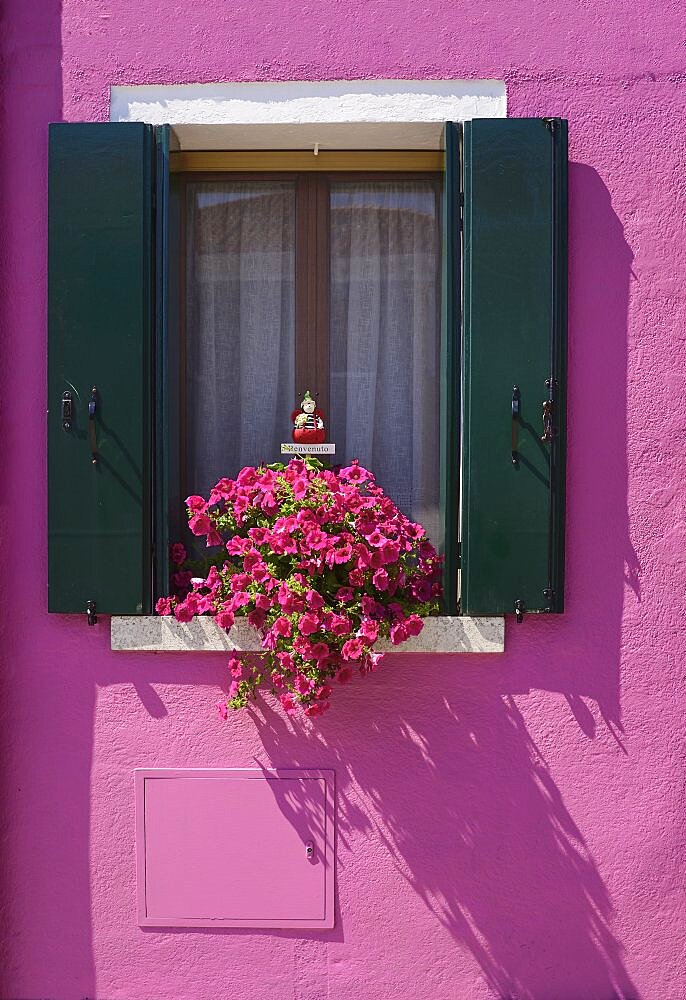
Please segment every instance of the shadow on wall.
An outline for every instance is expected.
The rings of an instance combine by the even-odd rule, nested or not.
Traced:
[[[620,683],[622,616],[627,587],[640,603],[640,566],[631,541],[627,503],[627,320],[633,254],[624,237],[623,226],[612,207],[610,193],[596,170],[585,164],[571,163],[569,178],[570,231],[569,370],[567,504],[567,572],[565,619],[538,622],[528,631],[516,629],[508,636],[508,650],[525,653],[513,678],[512,694],[536,688],[563,693],[581,729],[590,739],[596,736],[596,717],[583,699],[595,701],[598,714],[623,750]]]
[[[384,845],[396,868],[458,944],[471,951],[495,996],[520,1000],[586,996],[606,1000],[639,996],[624,965],[623,948],[612,934],[612,902],[598,870],[513,697],[537,689],[564,694],[581,729],[590,739],[596,736],[595,713],[584,699],[593,700],[603,721],[623,750],[620,699],[621,627],[625,583],[640,601],[639,568],[629,537],[626,491],[626,351],[628,295],[632,256],[604,183],[592,167],[571,165],[571,283],[573,291],[570,315],[569,603],[566,617],[510,628],[507,655],[494,667],[477,658],[441,659],[442,684],[437,684],[435,660],[394,658],[382,685],[371,680],[364,694],[365,709],[337,730],[342,698],[318,730],[303,738],[277,713],[262,703],[253,716],[268,759],[278,766],[332,766],[336,768],[339,851],[354,867],[361,831],[372,845]],[[433,683],[414,686],[424,672]]]
[[[429,661],[401,667],[398,660],[389,669],[399,678],[385,705],[379,705],[378,721],[370,721],[376,707],[370,703],[340,739],[324,726],[305,741],[293,734],[281,714],[267,708],[257,726],[269,758],[303,766],[324,759],[336,768],[337,852],[347,870],[346,892],[354,892],[356,853],[365,842],[376,857],[382,845],[396,868],[439,922],[474,956],[495,996],[528,1000],[588,996],[603,1000],[637,997],[623,962],[621,946],[611,932],[612,905],[597,869],[539,751],[530,736],[514,700],[484,678],[482,664],[460,665],[460,681],[451,683],[449,697],[435,686],[419,691],[407,711],[407,689],[414,671],[431,670]],[[337,919],[337,931],[345,930],[345,901]],[[355,731],[356,750],[350,747],[350,734]]]

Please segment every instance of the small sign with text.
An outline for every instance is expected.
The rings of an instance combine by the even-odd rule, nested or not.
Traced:
[[[281,455],[289,454],[296,455],[331,455],[335,454],[335,443],[309,443],[305,442],[299,443],[290,443],[281,443]]]

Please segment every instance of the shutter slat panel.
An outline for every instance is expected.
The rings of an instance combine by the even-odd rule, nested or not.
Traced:
[[[155,395],[154,430],[155,452],[153,493],[154,497],[154,597],[169,594],[169,478],[171,442],[170,437],[170,405],[171,373],[169,361],[169,311],[170,297],[169,280],[170,176],[169,165],[171,128],[167,125],[155,127],[156,171],[155,225],[156,229],[155,262]]]
[[[563,610],[564,408],[566,332],[566,123],[558,119],[508,119],[469,121],[464,129],[464,292],[461,600],[463,612],[475,615],[513,612],[518,601],[525,612]],[[552,397],[555,435],[551,442],[543,441],[543,402]],[[519,414],[513,422],[513,393]]]
[[[89,600],[94,602],[97,612],[117,614],[145,613],[151,611],[151,480],[153,264],[152,249],[153,140],[151,126],[135,123],[52,124],[49,147],[48,434],[48,465],[49,611],[83,613]],[[93,385],[98,390],[95,424],[98,457],[94,465],[89,444],[88,403]],[[61,401],[64,390],[74,394],[74,422],[71,431],[62,430]]]
[[[460,174],[460,124],[447,122],[445,128],[445,172],[443,228],[443,322],[441,348],[441,509],[443,524],[444,584],[444,605],[448,615],[457,613],[458,577],[458,562],[459,456],[460,444],[460,367],[461,249],[460,214],[461,181]]]

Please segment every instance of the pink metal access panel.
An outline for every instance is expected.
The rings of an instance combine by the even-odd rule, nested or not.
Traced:
[[[139,925],[169,927],[176,926],[282,928],[330,928],[334,926],[334,772],[329,770],[271,770],[259,769],[139,769],[135,771],[138,898]]]

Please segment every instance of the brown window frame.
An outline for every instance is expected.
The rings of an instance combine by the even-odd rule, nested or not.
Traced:
[[[329,320],[330,285],[330,184],[347,180],[388,181],[427,179],[434,182],[437,199],[441,199],[444,174],[439,170],[423,170],[365,169],[360,155],[360,170],[351,169],[348,159],[343,170],[237,170],[232,167],[209,171],[195,168],[178,172],[180,200],[179,367],[180,470],[184,491],[188,484],[187,470],[186,319],[186,256],[187,184],[231,180],[248,181],[281,180],[295,182],[295,380],[293,402],[295,408],[307,388],[316,393],[318,406],[328,415],[330,387],[329,354],[330,335]]]

